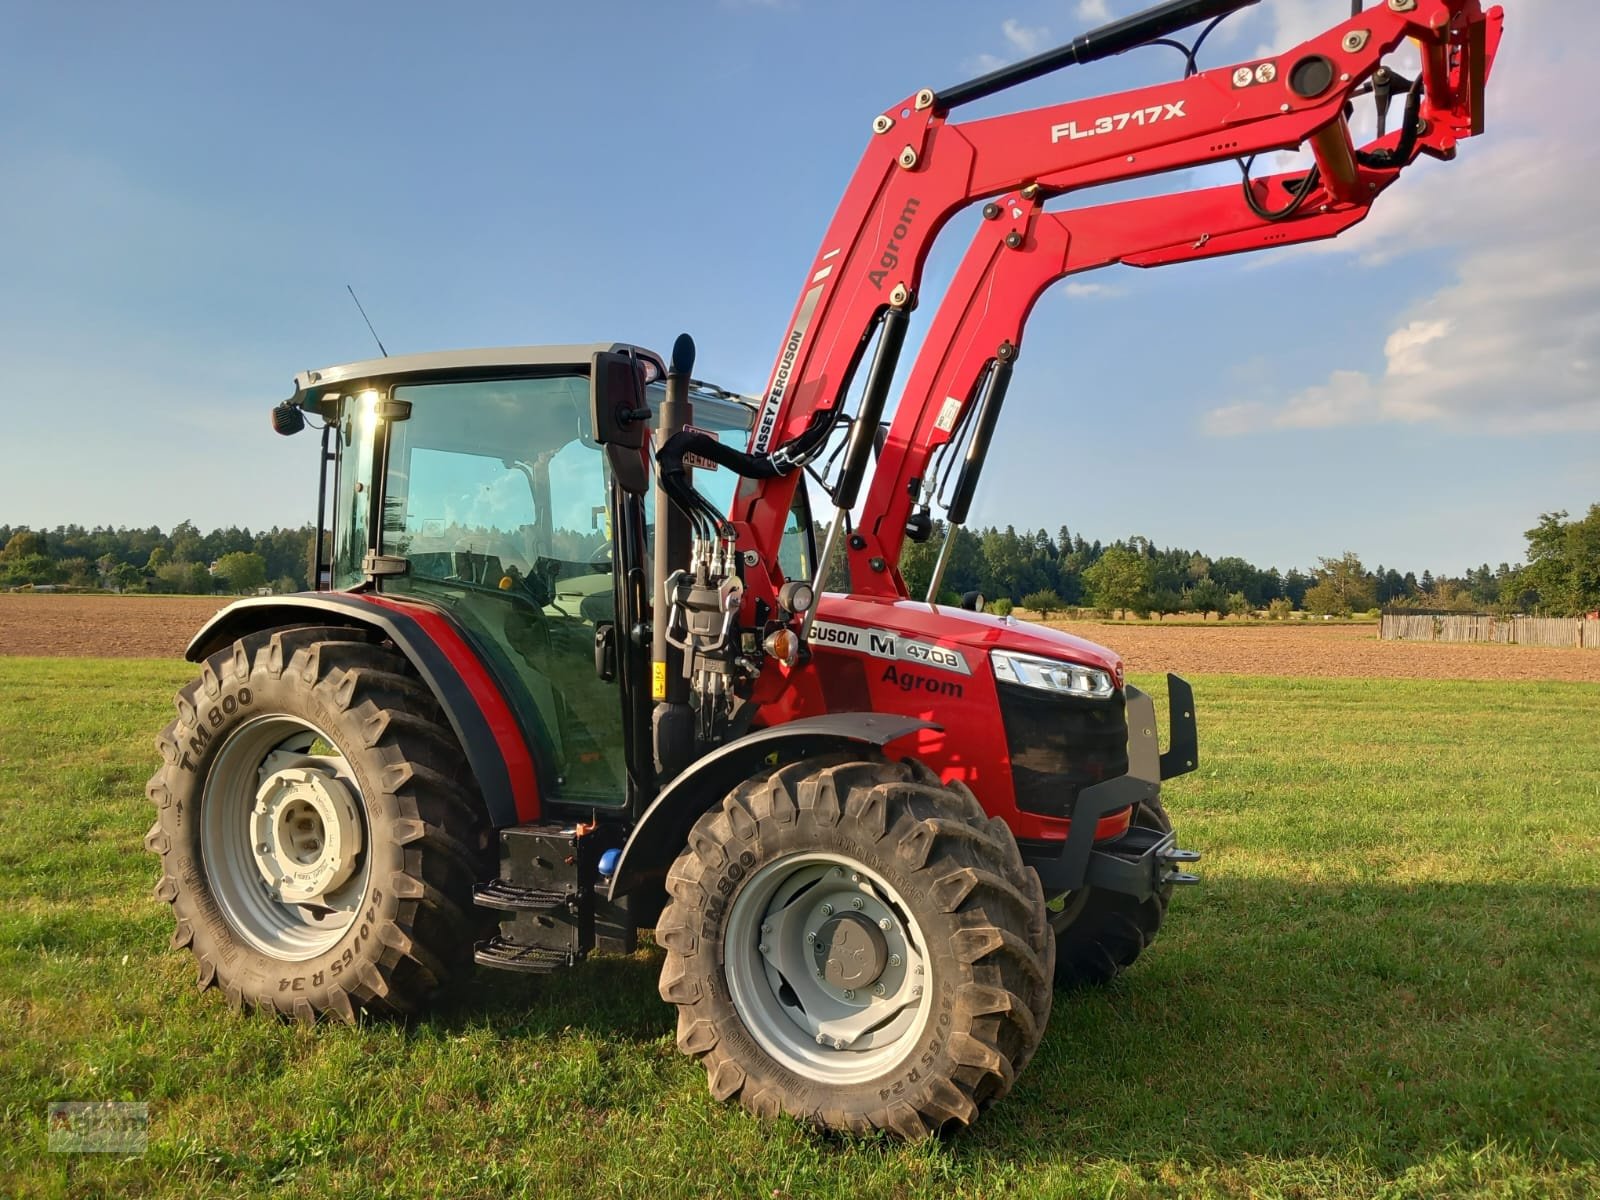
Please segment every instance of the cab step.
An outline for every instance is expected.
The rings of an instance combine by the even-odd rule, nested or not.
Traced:
[[[474,888],[475,905],[502,913],[498,934],[474,947],[474,958],[479,965],[528,972],[548,972],[573,966],[583,961],[594,948],[631,954],[636,945],[635,929],[624,902],[610,903],[600,894],[599,856],[623,842],[621,827],[545,823],[511,826],[500,831],[500,866],[498,877]]]
[[[575,910],[578,903],[577,891],[555,891],[509,883],[501,878],[474,887],[474,901],[478,906],[505,911],[543,911],[556,909]]]
[[[475,947],[474,960],[478,965],[530,973],[548,974],[574,966],[579,960],[572,952],[543,947],[519,944],[497,935]]]

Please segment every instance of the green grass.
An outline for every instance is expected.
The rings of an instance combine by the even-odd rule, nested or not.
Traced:
[[[701,1070],[674,1050],[670,1012],[656,997],[654,950],[533,983],[490,973],[425,1022],[308,1029],[229,1012],[217,992],[196,993],[188,954],[167,949],[169,916],[149,894],[155,862],[139,845],[154,812],[141,795],[171,691],[189,670],[171,662],[0,659],[0,1194],[243,1196],[912,1196],[1576,1196],[1600,1194],[1600,771],[1600,686],[1206,677],[1196,680],[1205,764],[1168,794],[1184,843],[1204,851],[1203,884],[1178,895],[1167,931],[1146,959],[1109,991],[1061,996],[1042,1050],[1010,1096],[966,1136],[918,1147],[817,1136],[792,1123],[764,1124],[709,1100]],[[152,1117],[145,1156],[46,1154],[43,1111],[51,1100],[146,1100]]]

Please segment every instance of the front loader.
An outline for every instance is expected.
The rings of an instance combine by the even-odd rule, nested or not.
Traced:
[[[1150,267],[1331,237],[1351,226],[1420,154],[1448,158],[1481,121],[1502,16],[1472,0],[1389,0],[1284,53],[1199,72],[1190,46],[1179,82],[959,124],[955,109],[1024,81],[1151,42],[1255,0],[1176,0],[946,92],[922,89],[873,118],[873,138],[811,267],[763,396],[752,401],[694,379],[694,344],[683,336],[667,359],[626,343],[422,353],[305,372],[272,419],[283,434],[320,421],[323,471],[315,592],[242,601],[217,614],[188,647],[201,674],[179,693],[149,793],[159,815],[146,840],[202,986],[218,986],[233,1004],[305,1019],[416,1012],[479,965],[537,974],[576,967],[594,950],[630,952],[647,929],[664,952],[659,991],[677,1010],[679,1048],[703,1062],[716,1097],[834,1129],[917,1136],[966,1125],[1007,1092],[1040,1043],[1057,986],[1106,981],[1131,964],[1159,931],[1173,887],[1194,881],[1161,799],[1162,783],[1198,765],[1195,707],[1188,684],[1169,676],[1170,733],[1160,749],[1153,699],[1128,683],[1115,653],[1064,633],[935,602],[951,545],[974,496],[1034,301],[1057,278],[1115,263]],[[954,211],[986,200],[978,233],[935,317],[890,423],[882,420],[931,240]],[[1082,188],[1235,158],[1245,167],[1242,184],[1078,208],[1044,206]],[[897,566],[904,541],[929,538],[943,513],[945,544],[926,597],[911,597]],[[1346,124],[1352,99],[1375,92],[1382,122],[1394,91],[1405,95],[1399,126],[1357,149]],[[1254,156],[1307,146],[1310,169],[1252,179]],[[1422,74],[1402,83],[1383,62],[1407,38],[1422,48]],[[850,591],[818,594],[841,556]],[[818,548],[810,489],[832,510]]]

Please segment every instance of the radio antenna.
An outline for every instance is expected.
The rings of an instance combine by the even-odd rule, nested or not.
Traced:
[[[352,286],[347,283],[347,290],[350,294],[383,356],[387,358],[388,354],[374,328]]]

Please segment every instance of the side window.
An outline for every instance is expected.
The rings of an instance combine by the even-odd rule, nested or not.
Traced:
[[[433,579],[459,579],[496,588],[511,571],[526,573],[533,561],[534,510],[529,481],[523,473],[495,458],[416,447],[410,450],[404,471],[392,468],[385,501],[384,552],[409,558],[413,574]]]
[[[780,545],[779,560],[785,575],[790,579],[810,579],[814,560],[812,541],[812,528],[805,480],[802,476],[797,484]]]
[[[364,582],[363,562],[368,546],[369,509],[372,501],[374,426],[370,413],[361,398],[352,396],[345,399],[339,434],[344,443],[343,461],[338,480],[335,521],[336,537],[332,567],[333,586],[339,589],[350,588]]]

